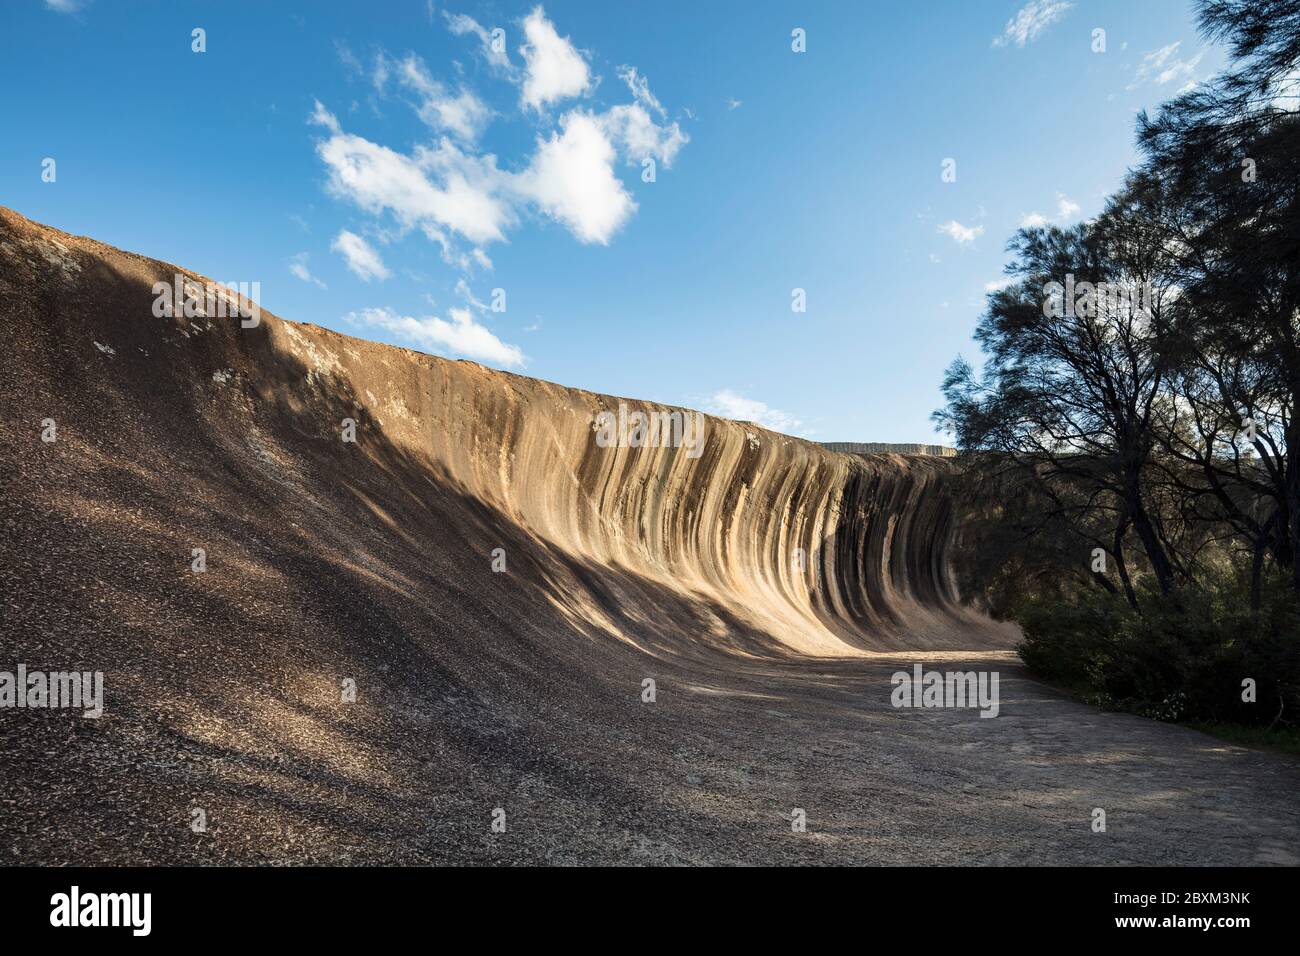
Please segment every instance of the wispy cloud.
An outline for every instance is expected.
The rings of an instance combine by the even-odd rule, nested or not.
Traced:
[[[349,270],[366,282],[376,279],[383,281],[392,276],[378,252],[360,236],[348,230],[341,230],[331,245],[332,250],[342,255]]]
[[[454,14],[444,11],[449,31],[458,36],[473,35],[479,39],[481,46],[481,54],[493,69],[500,74],[510,76],[514,74],[515,68],[511,62],[504,43],[495,43],[491,31],[481,25],[473,18],[464,14]]]
[[[61,13],[73,13],[77,12],[85,6],[88,0],[45,0],[46,8]]]
[[[454,91],[431,76],[423,60],[414,54],[409,54],[401,61],[393,60],[381,53],[376,66],[376,83],[381,87],[380,79],[392,75],[402,87],[415,94],[418,100],[416,110],[420,118],[436,132],[446,132],[465,143],[475,142],[491,118],[493,112],[474,92],[463,87]]]
[[[1002,34],[993,39],[992,44],[997,47],[1005,47],[1011,45],[1021,48],[1034,41],[1049,26],[1064,16],[1075,5],[1067,0],[1033,0],[1020,9],[1016,15],[1008,21]]]
[[[985,229],[984,225],[965,226],[955,220],[951,220],[938,226],[938,231],[949,236],[960,245],[971,243],[977,238],[984,233]]]
[[[336,52],[347,73],[354,78],[364,75],[365,71],[364,66],[348,45],[343,41],[335,39],[334,44]]]
[[[1132,82],[1127,86],[1127,90],[1132,91],[1149,82],[1157,86],[1164,86],[1172,82],[1181,82],[1180,93],[1195,85],[1195,73],[1198,65],[1206,53],[1202,51],[1187,61],[1177,55],[1182,41],[1177,41],[1161,48],[1146,53],[1139,64],[1138,69]]]
[[[1036,211],[1023,215],[1019,225],[1020,228],[1039,228],[1047,226],[1054,222],[1065,224],[1076,218],[1081,212],[1081,206],[1065,194],[1057,192],[1057,208],[1055,218],[1050,218]]]
[[[336,134],[342,130],[336,117],[326,109],[318,99],[314,104],[314,108],[308,119],[309,123],[322,126]]]
[[[364,309],[350,313],[343,318],[353,324],[381,328],[404,340],[433,351],[448,353],[508,367],[522,366],[527,359],[518,347],[503,342],[490,330],[475,319],[469,308],[454,307],[448,310],[449,320],[434,316],[415,317],[402,315],[390,307]]]
[[[656,113],[662,118],[666,117],[666,112],[660,102],[650,90],[648,80],[638,72],[637,67],[623,65],[618,68],[618,75],[626,84],[634,96],[635,100]]]
[[[761,401],[747,398],[732,390],[724,388],[710,397],[705,410],[713,414],[739,421],[750,421],[775,431],[794,434],[801,428],[802,423],[795,417],[772,407]]]
[[[301,252],[292,257],[290,261],[289,270],[294,276],[307,283],[314,284],[322,289],[327,289],[326,284],[310,272],[307,264],[309,257],[308,252]]]

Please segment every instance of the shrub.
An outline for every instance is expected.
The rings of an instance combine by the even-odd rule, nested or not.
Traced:
[[[1292,725],[1300,714],[1300,604],[1281,583],[1268,586],[1260,610],[1252,613],[1245,588],[1233,579],[1223,579],[1211,587],[1164,596],[1148,591],[1141,594],[1137,611],[1119,597],[1104,595],[1089,599],[1033,598],[1022,603],[1015,613],[1025,636],[1017,651],[1032,673],[1077,691],[1094,703],[1163,720],[1219,721],[1247,725]],[[1244,678],[1255,680],[1257,698],[1252,704],[1242,700]]]

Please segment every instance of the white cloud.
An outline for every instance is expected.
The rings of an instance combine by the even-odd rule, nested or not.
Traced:
[[[1054,220],[1036,211],[1023,215],[1018,228],[1041,228],[1050,225],[1053,221],[1064,224],[1078,216],[1081,211],[1081,206],[1063,193],[1057,193],[1057,212]]]
[[[638,103],[615,106],[597,117],[607,138],[621,146],[628,162],[639,163],[650,156],[669,168],[678,152],[690,139],[680,128],[677,122],[665,127],[657,125],[643,106]]]
[[[349,199],[372,214],[390,210],[405,230],[416,226],[446,227],[477,244],[504,239],[504,227],[514,219],[507,203],[496,193],[500,177],[493,156],[478,158],[466,155],[444,138],[436,148],[420,147],[409,157],[355,135],[343,133],[335,124],[324,123],[334,134],[316,147],[329,172],[328,188],[333,194]]]
[[[521,193],[534,201],[547,214],[566,225],[579,240],[585,243],[606,244],[638,207],[613,171],[614,148],[604,131],[601,118],[574,110],[561,119],[562,133],[538,142],[538,149],[529,168],[519,176],[516,185]]]
[[[666,110],[650,90],[648,80],[633,67],[621,66],[618,75],[627,84],[635,99],[635,103],[611,107],[601,117],[607,136],[621,146],[629,163],[640,163],[650,156],[670,168],[677,153],[689,140],[676,121],[664,126],[657,125],[652,115],[657,115],[661,120],[666,119]]]
[[[1000,279],[995,280],[985,283],[984,288],[987,293],[994,293],[1000,291],[1012,285],[1015,280],[1009,277],[1005,277]]]
[[[80,10],[84,4],[84,0],[45,0],[47,8],[54,11],[62,13],[74,13]]]
[[[355,324],[376,326],[422,347],[509,367],[520,367],[527,359],[518,347],[503,342],[486,327],[476,322],[469,309],[454,307],[449,310],[450,321],[435,316],[415,317],[401,315],[391,308],[370,308],[350,313],[344,319]]]
[[[525,62],[521,101],[524,106],[540,109],[550,103],[584,93],[590,85],[590,73],[587,62],[566,37],[560,37],[553,25],[546,17],[542,6],[537,6],[523,21],[526,43],[520,50]]]
[[[456,95],[444,94],[431,97],[425,102],[420,111],[421,118],[432,127],[446,129],[469,143],[475,140],[491,116],[491,111],[474,93],[462,89]]]
[[[327,289],[326,284],[311,273],[307,265],[309,255],[306,251],[295,255],[290,259],[289,271],[296,277],[305,282],[317,285],[320,289]]]
[[[1176,81],[1180,81],[1184,84],[1178,92],[1183,92],[1195,86],[1195,69],[1204,56],[1204,50],[1189,60],[1183,60],[1177,54],[1182,41],[1177,41],[1164,47],[1146,53],[1140,63],[1134,79],[1126,88],[1131,92],[1149,81],[1160,87]]]
[[[331,245],[331,249],[343,256],[350,271],[366,282],[376,278],[382,281],[390,277],[391,273],[384,264],[378,252],[361,237],[347,230],[342,230]]]
[[[319,100],[315,100],[313,111],[309,118],[308,122],[317,125],[323,126],[336,134],[340,132],[340,126],[335,116],[327,110]]]
[[[619,160],[636,165],[649,157],[669,168],[689,139],[676,121],[667,123],[667,112],[636,67],[619,66],[619,74],[633,99],[598,112],[583,107],[571,108],[534,140],[533,153],[500,168],[495,155],[481,151],[476,140],[493,113],[474,92],[462,86],[450,88],[431,75],[424,61],[412,54],[399,61],[379,51],[375,79],[380,86],[392,80],[415,95],[414,109],[440,136],[405,153],[345,131],[336,116],[317,100],[309,121],[328,133],[315,147],[327,170],[327,190],[376,216],[392,215],[398,228],[383,231],[396,239],[416,229],[440,248],[444,261],[464,272],[493,267],[484,247],[502,241],[531,209],[564,225],[580,242],[607,244],[639,207],[615,171]],[[525,70],[509,69],[509,79],[522,85],[521,113],[589,89],[591,80],[586,61],[567,39],[559,36],[539,5],[525,18]],[[452,33],[476,35],[487,45],[492,35],[468,16],[448,14],[447,20]]]
[[[372,75],[372,83],[376,91],[382,93],[387,83],[390,73],[389,61],[386,55],[382,51],[378,51],[375,57],[375,64]]]
[[[650,90],[647,78],[641,75],[635,67],[621,65],[618,69],[618,76],[627,84],[635,99],[649,109],[656,113],[662,118],[666,118],[666,112],[659,101]]]
[[[470,305],[481,312],[487,311],[488,305],[477,298],[470,288],[467,282],[463,279],[458,279],[455,288],[456,293],[466,300]]]
[[[418,116],[435,131],[444,131],[467,143],[474,143],[492,116],[490,108],[471,91],[463,88],[453,94],[444,84],[433,79],[423,61],[417,55],[409,54],[403,61],[389,61],[381,56],[381,62],[386,63],[385,69],[392,69],[401,84],[419,97]]]
[[[1073,3],[1066,0],[1032,0],[1026,6],[1019,10],[1015,17],[1008,21],[1001,35],[992,40],[993,46],[1004,47],[1013,44],[1021,49],[1037,38],[1049,25],[1058,20],[1073,7]]]
[[[359,77],[364,74],[364,67],[360,61],[345,42],[336,39],[334,43],[336,52],[341,62],[349,74],[354,77]]]
[[[1057,219],[1060,221],[1067,221],[1078,215],[1081,211],[1081,206],[1062,193],[1058,193],[1058,208]]]
[[[775,431],[786,433],[795,433],[803,425],[798,419],[761,401],[746,398],[730,389],[722,389],[714,394],[708,401],[705,410],[713,414],[739,421],[750,421]]]
[[[727,104],[729,111],[733,111],[744,104],[741,100],[734,98],[729,98]]]
[[[445,138],[435,147],[418,147],[411,157],[338,129],[317,148],[329,171],[328,189],[373,213],[391,212],[404,229],[419,227],[427,237],[443,246],[444,258],[453,256],[449,231],[478,246],[505,239],[505,230],[517,221],[516,203],[529,202],[564,225],[582,242],[606,243],[638,207],[613,171],[617,153],[607,131],[610,119],[573,110],[560,119],[561,131],[540,140],[528,166],[517,175],[498,169],[493,155],[478,157],[464,153]],[[669,161],[683,140],[670,137],[649,144],[625,141],[625,150],[652,148]],[[489,261],[480,250],[471,257],[481,265]]]
[[[948,235],[959,244],[967,244],[973,241],[985,232],[985,227],[981,225],[970,227],[964,226],[953,219],[938,226],[938,231]]]
[[[463,14],[452,14],[444,11],[450,32],[459,36],[472,34],[480,40],[484,57],[497,72],[510,76],[514,70],[503,42],[498,49],[494,49],[492,34],[471,17]]]

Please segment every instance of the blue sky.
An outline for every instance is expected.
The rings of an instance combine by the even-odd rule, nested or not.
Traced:
[[[972,335],[988,285],[1001,277],[1007,239],[1024,220],[1066,222],[1096,214],[1135,160],[1134,115],[1222,68],[1223,52],[1198,40],[1192,0],[934,0],[930,2],[597,2],[495,3],[398,0],[346,3],[6,0],[0,13],[0,203],[41,222],[191,268],[220,281],[260,282],[262,306],[283,317],[597,391],[707,409],[821,441],[931,441],[943,369],[959,353],[976,358]],[[806,312],[791,311],[795,288],[806,290]],[[793,29],[805,30],[806,52],[792,51]],[[193,52],[193,29],[205,30],[206,52]],[[55,159],[55,181],[42,181],[43,159]],[[943,181],[943,161],[956,160],[956,181]],[[1105,52],[1092,51],[1096,28],[1105,29]]]

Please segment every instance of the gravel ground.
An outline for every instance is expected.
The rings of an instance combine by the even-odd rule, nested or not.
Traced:
[[[100,722],[31,711],[16,730],[27,746],[6,758],[7,790],[0,837],[6,862],[86,863],[911,864],[1251,865],[1300,863],[1300,818],[1294,800],[1300,769],[1293,760],[1223,744],[1197,732],[1128,716],[1095,712],[1022,677],[1011,663],[978,660],[965,665],[1001,671],[1001,713],[994,720],[957,710],[896,710],[888,704],[891,673],[912,663],[834,661],[678,671],[628,659],[620,699],[615,668],[600,698],[573,709],[522,692],[508,708],[465,687],[395,686],[382,703],[357,703],[346,711],[320,695],[294,698],[269,689],[253,720],[244,688],[232,691],[229,711],[180,723],[118,703]],[[657,673],[657,702],[641,702],[639,672]],[[191,833],[189,815],[196,806],[207,811],[208,832]],[[492,833],[493,810],[505,810],[505,833]],[[1092,813],[1106,810],[1106,832],[1092,832]],[[795,808],[806,813],[806,832],[792,832]]]

